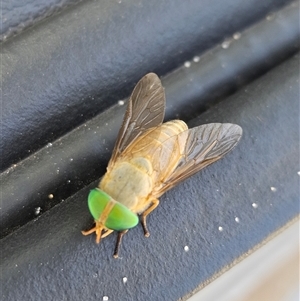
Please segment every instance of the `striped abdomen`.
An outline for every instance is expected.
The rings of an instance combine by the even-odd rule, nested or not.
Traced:
[[[161,182],[171,174],[177,165],[184,151],[186,135],[177,136],[181,133],[188,130],[187,124],[180,120],[174,120],[162,124],[156,128],[150,129],[132,142],[125,151],[127,156],[148,158],[147,159],[151,162],[153,171],[152,177],[155,186]]]

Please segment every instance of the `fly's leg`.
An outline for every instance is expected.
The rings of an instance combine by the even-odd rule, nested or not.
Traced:
[[[149,208],[142,213],[141,218],[141,222],[144,232],[145,237],[149,237],[150,235],[149,231],[147,227],[146,221],[146,217],[159,205],[159,200],[155,198],[154,198],[151,200],[152,204]]]
[[[125,231],[120,231],[118,234],[117,242],[115,248],[113,256],[114,258],[118,258],[118,254],[122,239],[122,238],[124,235],[125,234],[129,231],[127,230],[123,230]]]
[[[106,230],[106,232],[104,232],[101,236],[101,238],[104,238],[111,234],[114,230],[108,229],[110,230]]]
[[[95,221],[95,227],[94,227],[89,230],[85,231],[81,231],[82,234],[86,236],[87,235],[89,235],[95,232],[96,234],[96,243],[99,244],[102,236],[102,230],[106,229],[105,226],[103,226],[101,222]]]

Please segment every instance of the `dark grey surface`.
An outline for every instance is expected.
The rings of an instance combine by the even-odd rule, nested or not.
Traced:
[[[13,37],[14,35],[19,34],[29,27],[34,25],[48,17],[57,13],[58,13],[70,5],[74,5],[82,0],[21,0],[23,1],[15,0],[11,0],[9,1],[1,1],[1,20],[0,37],[0,41],[4,41],[9,38]]]
[[[135,83],[141,76],[150,71],[163,75],[173,70],[195,54],[200,54],[225,38],[265,17],[271,11],[275,10],[290,2],[289,0],[251,0],[247,1],[233,0],[220,1],[216,0],[197,0],[183,1],[157,0],[153,1],[141,0],[111,1],[101,0],[99,1],[84,1],[36,24],[1,45],[2,57],[2,129],[0,143],[0,151],[2,155],[0,170],[7,168],[34,152],[110,106],[118,100],[128,96]],[[42,7],[47,11],[54,8],[43,1]],[[38,14],[34,6],[37,2],[32,1],[32,11]]]
[[[299,98],[299,55],[297,55],[219,104],[189,123],[192,127],[197,124],[212,122],[230,122],[240,124],[245,132],[239,145],[223,159],[194,176],[167,193],[161,199],[161,204],[149,218],[150,239],[143,238],[141,227],[136,227],[125,236],[119,259],[113,259],[112,254],[116,236],[114,234],[103,240],[99,246],[94,243],[94,237],[83,237],[79,231],[88,228],[92,221],[87,209],[86,197],[90,188],[95,187],[95,182],[50,210],[34,221],[29,223],[2,240],[1,277],[3,300],[101,300],[103,296],[108,296],[110,300],[179,300],[200,284],[208,280],[216,273],[259,243],[299,214],[299,193],[298,189],[299,177],[299,143],[298,120]],[[129,278],[125,285],[122,280],[123,276]],[[184,246],[189,246],[189,252],[184,252]],[[253,202],[257,204],[257,208],[252,207]],[[270,187],[276,187],[276,191],[272,191]],[[239,218],[239,223],[235,222],[235,217]],[[222,233],[217,229],[223,227]]]
[[[35,208],[40,207],[42,213],[98,178],[104,171],[124,114],[125,107],[115,106],[82,125],[63,137],[18,163],[13,167],[0,175],[2,192],[0,197],[2,205],[0,213],[1,227],[1,236],[5,235],[18,227],[35,218]],[[163,78],[163,84],[165,88],[167,100],[167,106],[166,115],[167,119],[175,118],[191,119],[228,94],[239,88],[246,82],[251,80],[280,62],[299,49],[299,28],[298,24],[299,14],[295,6],[288,6],[271,18],[265,19],[242,33],[238,40],[232,39],[226,49],[219,45],[198,58],[199,62],[190,61],[191,67],[182,67]],[[53,200],[48,198],[48,194],[54,194]],[[103,128],[110,129],[103,132]]]
[[[259,76],[285,60],[299,49],[299,5],[298,1],[274,14],[270,13],[291,1],[225,0],[221,6],[219,1],[110,1],[86,1],[62,11],[58,5],[77,1],[26,1],[20,5],[24,14],[18,15],[18,6],[2,12],[22,29],[28,28],[1,44],[2,62],[1,169],[17,164],[1,173],[1,229],[8,222],[11,234],[1,240],[0,291],[3,300],[101,300],[106,295],[111,300],[178,300],[209,281],[217,274],[293,219],[299,211],[299,56],[285,62],[261,78]],[[83,237],[79,231],[91,227],[92,219],[88,212],[86,201],[89,190],[97,185],[96,178],[103,175],[121,120],[124,106],[108,107],[127,96],[138,79],[149,70],[164,75],[182,64],[189,59],[192,66],[179,68],[163,79],[167,97],[167,118],[181,117],[191,125],[209,122],[236,122],[244,128],[244,135],[238,147],[221,161],[176,187],[161,198],[161,204],[149,218],[150,239],[143,238],[141,227],[136,227],[125,236],[118,261],[111,258],[117,234],[112,235],[96,246],[94,237]],[[230,38],[237,31],[243,35],[237,40]],[[38,218],[34,219],[36,207],[42,208]],[[200,55],[200,63],[192,62],[195,55]],[[240,91],[228,99],[223,98],[236,90]],[[247,86],[242,85],[257,78],[255,82]],[[128,277],[127,283],[123,284],[122,277]],[[184,252],[184,246],[188,246],[190,251]],[[247,31],[242,29],[254,23]],[[213,47],[224,42],[223,46]]]

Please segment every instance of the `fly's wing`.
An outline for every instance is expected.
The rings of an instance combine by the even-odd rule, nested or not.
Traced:
[[[210,164],[218,160],[236,146],[242,135],[242,129],[239,125],[232,124],[211,123],[211,124],[202,125],[188,130],[188,134],[183,155],[177,166],[173,172],[164,182],[161,189],[158,191],[158,195],[161,195],[174,186]],[[186,131],[178,135],[186,135]]]
[[[149,128],[159,126],[162,122],[164,117],[165,107],[165,93],[160,80],[157,75],[153,73],[149,73],[140,80],[135,87],[131,95],[124,118],[123,123],[119,132],[108,168],[111,167],[118,157],[126,148],[129,144]]]

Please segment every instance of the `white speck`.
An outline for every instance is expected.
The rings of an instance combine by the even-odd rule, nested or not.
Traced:
[[[98,276],[97,272],[96,274],[95,272],[93,275],[93,278],[97,278]]]
[[[52,143],[48,143],[47,146],[47,147],[51,147],[52,145]]]
[[[300,171],[299,171],[297,173],[300,177]]]
[[[72,158],[70,158],[69,161],[71,162],[75,159]]]
[[[188,68],[191,66],[191,62],[187,61],[184,63],[184,65],[187,69]]]
[[[277,188],[275,187],[270,187],[271,191],[276,192],[277,190]]]
[[[35,212],[34,210],[35,215],[39,215],[41,211],[41,207],[39,207],[35,208]]]
[[[48,197],[49,199],[53,199],[54,195],[53,194],[49,194]]]
[[[117,2],[120,4],[123,2],[121,0]]]
[[[18,264],[15,264],[15,267],[18,267]]]
[[[225,49],[229,48],[230,44],[230,41],[226,40],[228,41],[224,41],[221,45],[222,48]]]
[[[184,249],[185,252],[188,252],[189,251],[189,247],[187,246],[185,246]]]
[[[123,277],[123,283],[125,284],[127,281],[127,277]]]
[[[60,170],[58,169],[57,168],[56,173],[59,174]]]
[[[118,103],[118,105],[123,106],[125,102],[123,100],[119,100]]]
[[[239,222],[240,221],[238,217],[235,217],[235,220],[238,224]]]
[[[103,301],[108,301],[109,300],[108,296],[103,296]]]
[[[259,207],[258,206],[256,203],[252,203],[252,207],[255,208]]]
[[[67,183],[71,183],[71,180],[67,180]]]
[[[200,57],[199,56],[195,56],[193,59],[194,62],[196,63],[200,61]]]
[[[274,13],[270,13],[272,14],[267,15],[266,19],[269,21],[273,19],[275,17]]]
[[[221,233],[223,231],[223,227],[219,226],[218,229]]]
[[[233,34],[233,38],[236,40],[240,39],[241,35],[241,33],[237,32]]]

